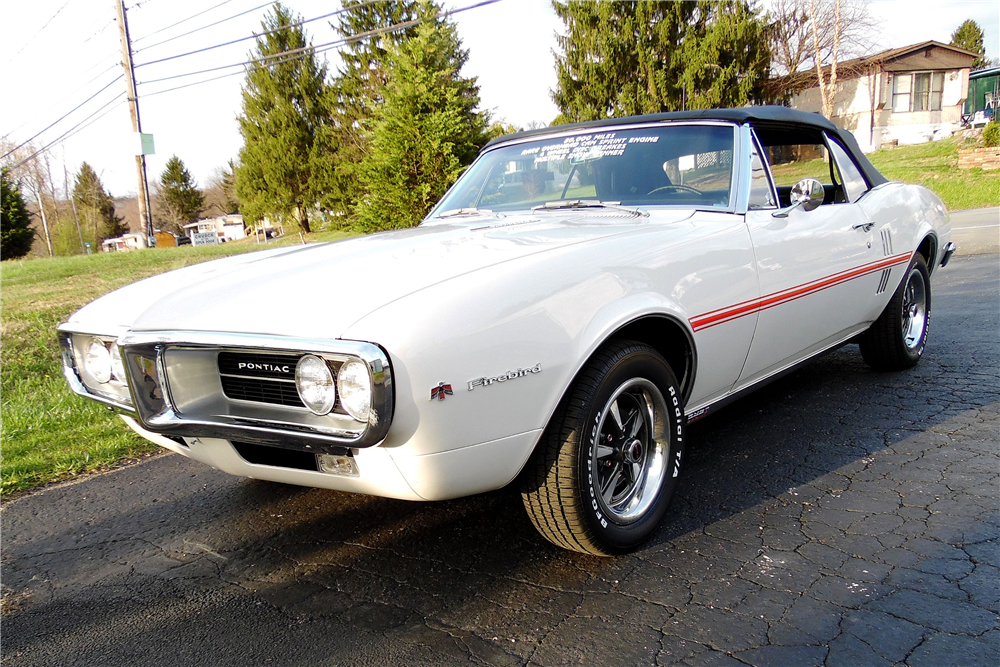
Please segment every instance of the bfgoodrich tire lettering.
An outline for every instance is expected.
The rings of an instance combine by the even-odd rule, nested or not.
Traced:
[[[662,356],[648,345],[632,341],[613,341],[598,351],[582,371],[556,411],[522,476],[522,497],[529,516],[541,535],[560,547],[596,555],[611,555],[631,550],[646,540],[655,530],[667,511],[683,463],[685,423],[678,381]]]
[[[863,358],[874,370],[904,370],[917,364],[924,352],[929,328],[931,305],[931,295],[929,274],[925,260],[921,255],[916,254],[910,264],[903,279],[884,310],[870,328],[859,338],[859,345]]]

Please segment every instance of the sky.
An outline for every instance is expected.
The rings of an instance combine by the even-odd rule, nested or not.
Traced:
[[[3,3],[0,59],[5,101],[0,106],[0,136],[19,143],[40,132],[35,144],[44,146],[70,131],[67,138],[48,152],[56,186],[61,189],[64,164],[71,177],[83,161],[92,164],[113,196],[127,195],[137,191],[133,139],[123,79],[114,80],[122,73],[119,35],[114,19],[114,0],[39,0]],[[267,10],[263,0],[126,0],[129,31],[132,39],[143,131],[154,135],[156,153],[147,157],[149,181],[154,182],[172,155],[180,156],[201,187],[207,187],[215,172],[238,154],[242,143],[236,120],[241,107],[242,68],[236,67],[190,76],[180,76],[245,61],[253,46],[252,38],[182,57],[170,57],[251,36]],[[553,52],[562,26],[547,0],[502,0],[453,15],[469,57],[464,75],[478,77],[482,104],[495,118],[524,127],[533,122],[548,124],[558,113],[549,93],[556,83]],[[886,49],[932,39],[947,43],[953,30],[967,17],[976,20],[984,31],[988,58],[1000,58],[1000,0],[873,0],[869,9],[878,22],[878,46]],[[284,0],[302,18],[318,17],[340,9],[339,0]],[[316,47],[338,39],[331,25],[336,16],[310,22],[304,27]],[[481,0],[446,0],[445,7],[455,10],[477,4]],[[340,63],[335,49],[320,55],[334,71]],[[59,119],[92,96],[81,108]]]

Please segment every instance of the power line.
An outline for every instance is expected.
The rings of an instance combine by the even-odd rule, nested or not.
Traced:
[[[255,59],[220,67],[142,82],[136,85],[142,85],[226,69],[250,65],[258,68],[290,62],[311,55],[307,52],[312,49],[313,54],[325,52],[373,36],[399,31],[420,23],[422,19],[414,19],[358,34],[314,47],[310,46],[297,48]],[[119,95],[95,111],[76,125],[17,164],[15,168],[73,136],[112,111],[108,106],[121,101],[123,96]],[[145,94],[144,97],[165,93],[214,81],[244,72],[233,72],[211,78]],[[439,12],[438,16],[455,14],[500,2],[502,0],[484,0],[477,3],[451,11]],[[62,120],[123,76],[119,75],[114,81],[83,103],[18,147],[20,148]],[[9,156],[13,151],[9,151],[0,158]]]
[[[273,3],[266,3],[259,6],[195,29],[150,45],[136,51],[138,53],[175,40],[214,26],[269,6]],[[350,9],[355,9],[359,7],[363,7],[383,0],[363,0],[363,1],[351,6]],[[345,12],[347,8],[342,8],[333,14]],[[325,18],[330,15],[310,19],[310,21]],[[283,26],[286,27],[295,27],[293,26]],[[264,35],[269,33],[260,33]],[[229,44],[218,45],[224,46]]]
[[[115,19],[111,19],[111,20],[107,22],[100,28],[83,41],[84,44],[101,34],[110,26],[116,23]]]
[[[67,0],[50,18],[21,48],[18,52],[7,61],[8,64],[14,61],[28,46],[32,44],[37,36],[49,26],[52,22],[72,0]]]
[[[113,80],[58,119],[50,124],[27,140],[23,142],[13,149],[2,155],[0,158],[4,158],[29,143],[48,130],[82,107],[92,100],[105,90],[122,78],[123,75],[120,74]]]
[[[71,136],[77,129],[81,130],[91,123],[87,121],[95,122],[114,109],[109,109],[96,118],[93,117],[111,105],[123,101],[124,95],[120,94],[108,102],[54,140],[40,148],[30,155],[11,167],[13,169],[17,168]],[[14,151],[11,151],[1,157],[6,157]]]
[[[120,65],[120,63],[114,63],[63,97],[56,105],[60,104],[65,100],[71,97],[108,72]],[[18,126],[8,132],[8,136],[15,134],[25,127],[32,123],[37,118],[29,118]],[[81,77],[101,64],[100,61],[78,75],[77,76]]]
[[[256,39],[260,37],[303,25],[309,23],[343,13],[346,9],[342,8],[333,12],[297,22],[292,24],[284,25],[263,32],[242,37],[226,42],[179,54],[137,64],[136,68],[168,61],[231,45],[252,39]],[[378,0],[367,0],[358,6],[362,6]]]
[[[422,19],[418,18],[350,36],[318,45],[310,45],[280,52],[260,58],[254,58],[236,63],[143,81],[136,85],[143,85],[203,74],[250,65],[261,67],[279,63],[266,62],[285,55],[307,52],[311,50],[315,55],[364,39],[381,34],[400,31],[420,23]],[[439,12],[438,17],[442,14],[450,15],[496,3],[502,0],[486,0],[448,12]],[[188,86],[179,86],[169,90],[175,90]],[[199,85],[199,81],[188,85]],[[280,62],[289,62],[293,58]],[[216,77],[212,80],[224,77]],[[242,73],[236,72],[231,75]]]
[[[169,25],[154,31],[136,39],[132,43],[137,43],[150,37],[168,30],[209,12],[233,1],[234,0],[223,0],[223,1],[209,8]],[[220,21],[218,22],[222,22],[249,12],[268,6],[270,3],[263,5]],[[162,42],[170,41],[178,37],[173,37]],[[195,32],[204,28],[200,28],[189,32]],[[179,38],[186,35],[180,35]],[[138,52],[140,49],[135,52]]]

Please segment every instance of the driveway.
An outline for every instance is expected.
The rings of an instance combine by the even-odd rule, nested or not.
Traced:
[[[952,239],[958,247],[956,254],[961,255],[996,253],[1000,252],[1000,207],[954,211],[950,214],[952,229]]]
[[[855,346],[848,346],[690,427],[688,469],[668,518],[645,549],[627,557],[599,559],[557,550],[535,535],[514,489],[448,502],[420,504],[236,479],[172,454],[5,503],[2,513],[3,655],[5,665],[442,665],[823,665],[996,665],[1000,659],[1000,314],[1000,262],[991,256],[958,257],[936,277],[931,338],[921,365],[904,373],[874,373],[863,364]]]

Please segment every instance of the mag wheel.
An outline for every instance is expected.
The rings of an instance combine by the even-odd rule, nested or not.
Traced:
[[[522,496],[530,518],[541,534],[559,547],[599,555],[622,553],[638,546],[652,534],[666,513],[680,471],[683,454],[685,424],[678,382],[663,357],[650,346],[630,341],[615,341],[602,348],[581,372],[549,424],[522,478]]]
[[[860,338],[859,343],[863,358],[873,368],[879,370],[902,370],[914,366],[923,354],[928,334],[931,298],[929,274],[924,258],[918,253],[908,268],[906,275],[880,316]]]

